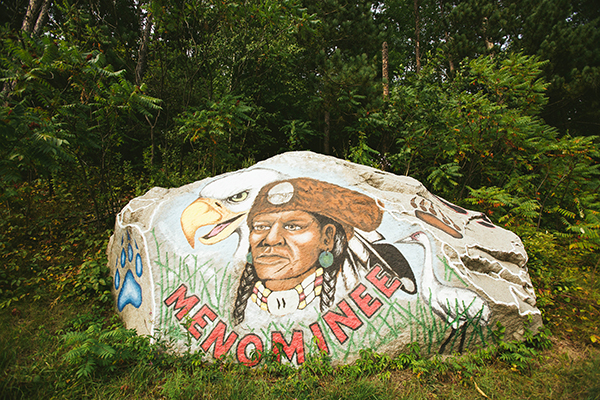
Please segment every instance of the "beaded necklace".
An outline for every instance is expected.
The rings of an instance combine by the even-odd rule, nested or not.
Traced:
[[[272,291],[264,286],[263,282],[259,280],[254,286],[252,295],[250,297],[253,302],[257,304],[260,308],[277,316],[285,315],[298,309],[302,310],[318,296],[321,295],[323,279],[323,268],[318,268],[314,273],[310,275],[299,284],[292,289],[281,291]]]

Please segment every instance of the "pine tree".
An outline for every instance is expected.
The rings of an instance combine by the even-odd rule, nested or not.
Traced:
[[[564,0],[531,0],[528,7],[521,38],[515,41],[513,48],[522,49],[529,54],[535,54],[550,61],[545,68],[546,79],[551,83],[548,92],[550,101],[543,114],[544,119],[550,124],[557,127],[564,133],[592,135],[597,133],[600,122],[600,8],[595,0],[568,1]]]
[[[312,102],[309,119],[316,120],[322,134],[322,145],[313,149],[342,156],[348,153],[350,146],[356,144],[357,136],[348,133],[353,132],[362,110],[367,110],[373,107],[373,103],[381,100],[381,92],[377,83],[380,76],[380,53],[383,40],[380,29],[373,17],[371,4],[359,1],[337,0],[320,1],[308,0],[303,3],[310,13],[315,15],[319,22],[316,26],[300,30],[299,44],[304,48],[299,60],[300,74],[309,74],[307,81],[311,92]]]

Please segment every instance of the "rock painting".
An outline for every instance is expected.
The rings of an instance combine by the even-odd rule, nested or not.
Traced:
[[[117,309],[128,326],[150,336],[172,340],[179,351],[203,351],[207,358],[231,357],[250,366],[258,364],[262,351],[283,352],[279,355],[284,361],[302,365],[309,353],[326,352],[335,363],[351,363],[365,347],[394,356],[415,340],[429,353],[450,353],[491,343],[496,322],[502,322],[509,336],[520,338],[525,326],[534,331],[542,322],[526,267],[527,256],[517,235],[492,224],[484,214],[463,209],[428,192],[420,182],[307,151],[279,155],[247,169],[199,181],[176,189],[156,188],[129,203],[117,217],[116,229],[108,250]]]
[[[134,276],[133,270],[138,279],[143,275],[143,264],[137,243],[132,242],[130,235],[127,233],[121,237],[121,252],[120,257],[117,261],[117,265],[115,269],[114,280],[115,289],[118,293],[117,298],[117,307],[120,313],[129,304],[136,308],[140,307],[142,303],[142,288]],[[121,282],[121,271],[124,271],[124,277]],[[125,242],[125,236],[127,239]]]
[[[117,309],[122,316],[140,315],[138,313],[146,311],[150,316],[151,301],[143,302],[147,297],[151,297],[152,290],[149,284],[149,274],[145,266],[147,263],[142,256],[145,252],[144,248],[138,238],[134,238],[134,230],[130,228],[121,231],[119,236],[113,235],[110,246],[115,246],[115,254],[117,255],[113,269],[113,292],[115,297]],[[137,326],[138,332],[142,334],[150,334],[150,327],[147,321],[143,321],[143,326]]]

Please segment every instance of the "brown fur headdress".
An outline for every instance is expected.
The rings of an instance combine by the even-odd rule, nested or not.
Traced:
[[[259,214],[298,210],[328,217],[340,223],[344,228],[348,240],[352,237],[354,227],[364,231],[373,231],[381,224],[383,212],[375,200],[368,196],[330,183],[308,178],[298,178],[273,182],[263,187],[256,198],[247,218],[248,224],[252,228],[253,219]]]

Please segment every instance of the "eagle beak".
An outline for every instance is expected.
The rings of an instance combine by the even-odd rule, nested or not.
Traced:
[[[230,236],[241,223],[247,211],[235,213],[223,206],[221,202],[217,200],[208,198],[199,198],[189,205],[183,212],[180,219],[182,230],[188,242],[192,248],[195,248],[195,234],[200,227],[211,225],[216,225],[208,234],[198,239],[202,244],[211,245],[219,242]]]

